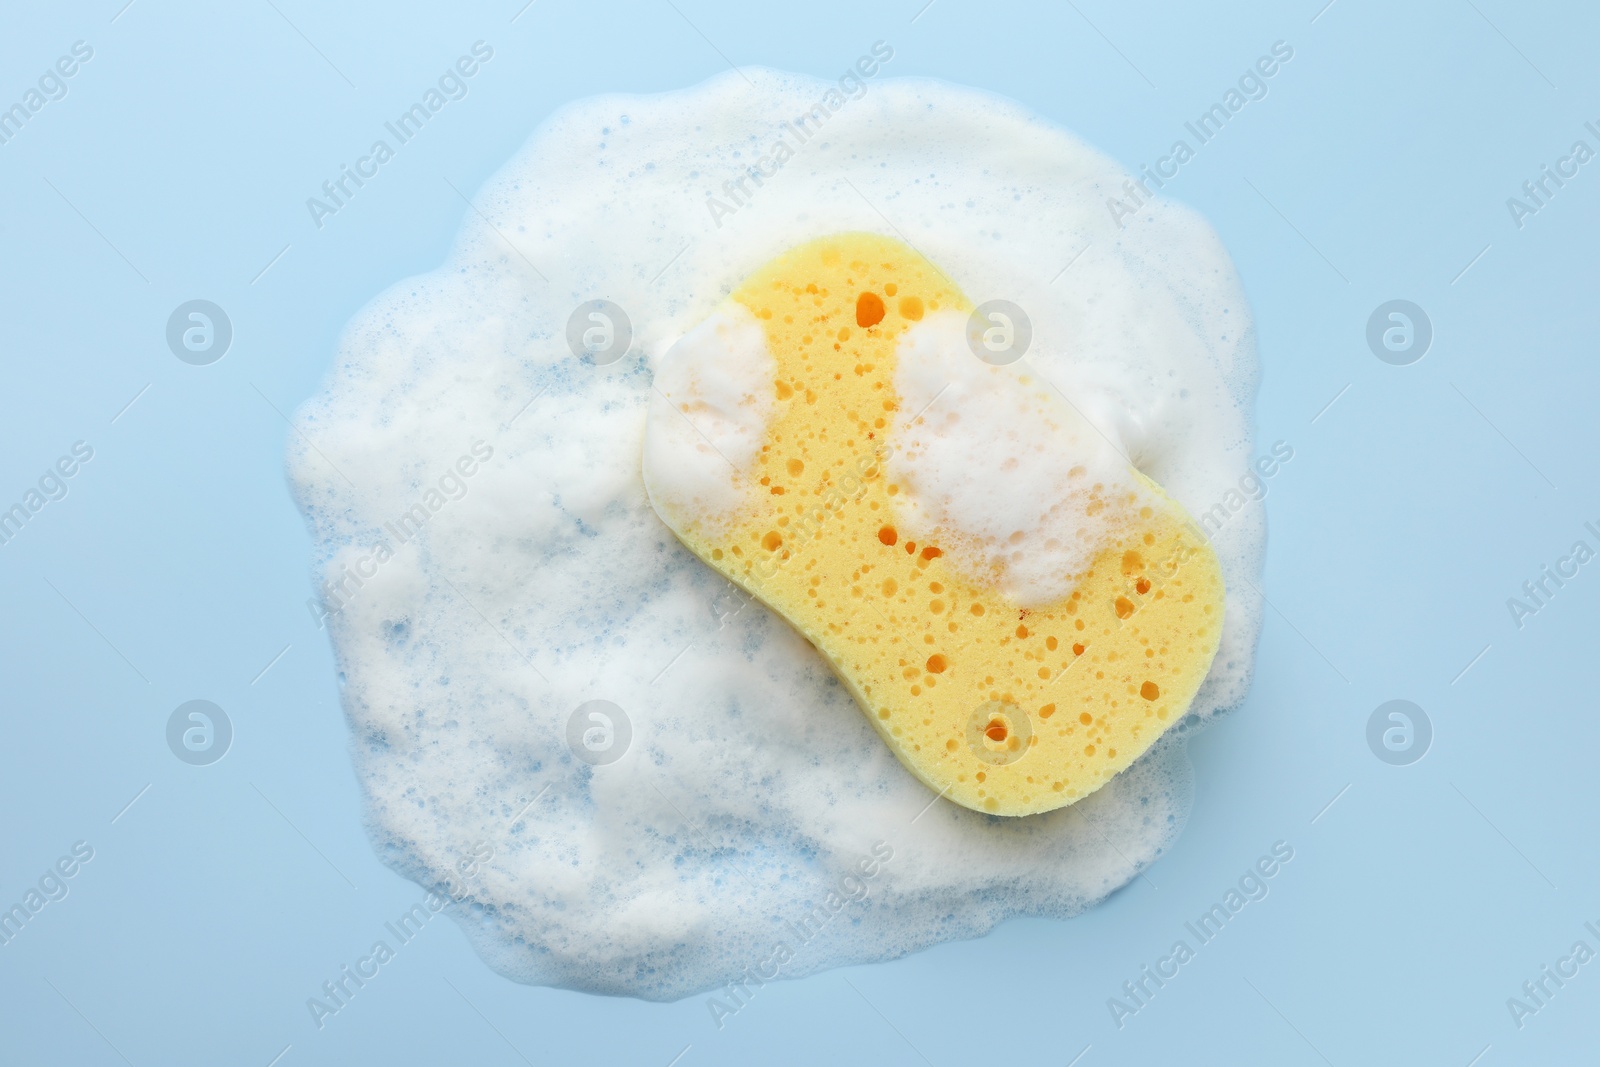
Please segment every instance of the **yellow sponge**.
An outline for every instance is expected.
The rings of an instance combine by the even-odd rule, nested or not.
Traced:
[[[764,432],[747,477],[728,476],[743,492],[733,521],[711,524],[657,507],[690,551],[780,613],[824,655],[899,760],[933,791],[978,812],[1016,816],[1052,810],[1086,796],[1132,762],[1182,716],[1209,669],[1221,634],[1225,590],[1216,558],[1181,506],[1136,470],[1128,481],[1143,487],[1135,520],[1104,545],[1068,596],[1044,608],[1022,609],[996,588],[957,571],[944,545],[918,542],[903,532],[889,460],[899,397],[895,391],[896,345],[906,330],[936,311],[971,312],[971,303],[934,265],[900,242],[870,234],[842,234],[792,249],[756,272],[730,296],[759,322],[776,370]],[[692,408],[679,397],[666,397],[687,417]]]

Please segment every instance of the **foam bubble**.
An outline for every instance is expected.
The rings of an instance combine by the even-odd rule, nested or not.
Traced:
[[[896,515],[914,540],[944,544],[955,566],[975,582],[992,585],[1022,608],[1044,608],[1067,598],[1093,560],[1134,517],[1147,492],[1128,471],[1123,445],[1093,426],[1027,364],[993,366],[974,357],[966,342],[967,315],[941,310],[909,329],[898,347],[895,385],[901,399],[893,427],[889,474],[905,490],[897,499]],[[1045,353],[1045,365],[1061,365],[1060,353]]]
[[[703,322],[685,334],[659,362],[651,402],[657,413],[650,421],[642,465],[658,511],[691,516],[713,530],[731,520],[745,494],[744,481],[758,453],[775,404],[771,387],[777,365],[768,349],[763,329],[750,312],[729,300]]]
[[[465,898],[459,921],[489,964],[518,980],[659,999],[898,955],[945,940],[979,935],[1010,915],[1072,916],[1102,899],[1170,846],[1189,811],[1190,781],[1181,728],[1084,802],[1043,815],[1003,820],[938,801],[890,754],[819,656],[783,622],[740,596],[678,544],[646,500],[639,470],[654,367],[668,347],[700,324],[750,271],[796,243],[847,229],[896,233],[945,270],[976,301],[1000,296],[1028,309],[1039,351],[1028,360],[1192,513],[1217,502],[1247,469],[1256,367],[1247,309],[1224,251],[1196,215],[1169,204],[1118,231],[1103,206],[1125,173],[1059,129],[989,95],[924,81],[878,81],[832,116],[733,212],[713,219],[706,202],[756,159],[830,88],[813,80],[749,69],[679,93],[585,100],[555,115],[479,196],[445,265],[387,291],[351,321],[326,386],[299,411],[289,464],[335,612],[329,619],[374,844],[390,866],[429,887],[447,883]],[[1230,590],[1221,652],[1190,713],[1199,722],[1244,695],[1260,612],[1247,579],[1259,570],[1264,529],[1255,511],[1234,516],[1213,540]],[[571,310],[591,299],[613,300],[633,321],[635,350],[605,366],[573,358],[564,337]],[[593,699],[613,701],[629,719],[632,743],[619,760],[594,766],[567,747],[571,713]],[[486,845],[494,855],[468,876],[460,863]],[[439,489],[456,470],[463,493]]]

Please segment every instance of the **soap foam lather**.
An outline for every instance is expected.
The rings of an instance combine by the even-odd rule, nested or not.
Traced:
[[[955,546],[953,557],[975,578],[990,580],[1022,608],[1045,607],[1066,598],[1097,552],[1128,524],[1147,494],[1129,477],[1121,446],[1056,397],[1047,383],[1031,379],[1015,365],[993,366],[974,358],[966,342],[966,316],[945,310],[913,327],[901,347],[896,386],[902,400],[894,434],[903,444],[890,459],[890,474],[905,487],[901,513],[913,538]]]
[[[977,936],[1011,915],[1072,916],[1095,904],[1171,847],[1190,809],[1186,732],[1244,696],[1260,617],[1253,589],[1265,541],[1260,509],[1238,515],[1212,539],[1229,591],[1221,649],[1186,722],[1103,788],[1068,809],[1000,820],[937,800],[895,760],[811,646],[758,604],[720,613],[727,583],[683,549],[648,504],[640,475],[654,365],[754,269],[784,249],[833,232],[897,230],[976,299],[1004,296],[1033,318],[1032,370],[1193,514],[1220,496],[1247,470],[1257,372],[1248,310],[1227,256],[1202,220],[1170,203],[1119,232],[1102,209],[1126,174],[1060,129],[990,95],[920,80],[877,82],[719,229],[704,218],[712,177],[739,170],[781,121],[808,109],[826,89],[816,80],[750,69],[678,93],[585,100],[554,115],[479,195],[444,266],[383,293],[349,323],[328,381],[299,411],[289,447],[290,478],[313,535],[317,584],[381,543],[394,555],[329,624],[374,846],[391,867],[430,888],[459,877],[459,862],[490,845],[457,918],[489,965],[520,981],[666,1000],[721,987],[786,943],[785,977],[898,956],[946,940]],[[401,546],[383,528],[476,439],[496,450],[465,493]],[[635,349],[603,367],[574,358],[563,337],[573,307],[603,297],[627,310]],[[611,700],[630,717],[632,744],[618,761],[596,767],[576,758],[565,740],[569,715],[589,699]],[[892,848],[865,894],[799,945],[790,930],[874,849]],[[702,401],[729,416],[717,444],[737,460],[744,395],[733,387]]]

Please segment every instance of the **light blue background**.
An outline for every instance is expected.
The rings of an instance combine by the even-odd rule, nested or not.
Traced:
[[[1600,162],[1592,163],[1519,231],[1504,202],[1600,118],[1594,50],[1600,18],[1584,4],[1477,1],[1211,4],[963,2],[873,4],[534,3],[393,4],[340,12],[302,0],[11,5],[0,40],[0,104],[8,105],[79,38],[95,56],[0,153],[0,499],[9,504],[79,438],[96,456],[0,555],[3,600],[0,903],[9,904],[79,838],[97,855],[0,955],[0,1063],[111,1064],[626,1063],[991,1062],[1143,1064],[1190,1056],[1203,1063],[1468,1065],[1593,1061],[1600,1032],[1600,962],[1591,963],[1518,1031],[1504,1003],[1600,920],[1595,850],[1598,563],[1517,630],[1504,603],[1597,520],[1595,248]],[[378,862],[365,837],[329,648],[307,612],[309,541],[282,474],[287,414],[319,386],[341,325],[384,286],[440,263],[475,190],[563,102],[598,92],[678,89],[737,61],[834,76],[878,38],[897,50],[888,74],[937,76],[1015,97],[1129,165],[1152,161],[1275,40],[1296,55],[1167,190],[1209,216],[1236,260],[1257,315],[1263,368],[1258,441],[1289,441],[1296,456],[1270,484],[1269,612],[1249,701],[1191,745],[1199,790],[1190,826],[1172,853],[1100,908],[1071,922],[1011,921],[982,939],[770,987],[718,1033],[701,998],[663,1005],[518,986],[486,969],[451,923],[434,923],[319,1033],[304,1000],[421,894]],[[451,104],[319,233],[303,202],[478,38],[496,49],[464,101]],[[1265,901],[1250,906],[1119,1032],[1105,1004],[1278,839],[1296,849]],[[162,733],[173,708],[199,696],[225,707],[237,733],[224,761],[199,769],[173,759]],[[1363,342],[1368,313],[1396,296],[1422,304],[1437,331],[1427,358],[1407,368],[1381,364]],[[162,336],[171,309],[199,296],[228,310],[236,338],[221,363],[195,368],[173,358]],[[1367,751],[1367,715],[1396,696],[1425,707],[1437,736],[1421,763],[1391,768]]]

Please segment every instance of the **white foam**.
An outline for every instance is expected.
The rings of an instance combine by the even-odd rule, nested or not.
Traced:
[[[730,522],[748,492],[747,479],[775,406],[772,384],[778,371],[761,326],[746,308],[727,300],[713,314],[682,337],[658,362],[642,467],[656,508],[682,522],[691,518],[710,532]]]
[[[832,84],[750,69],[678,93],[586,100],[556,114],[479,196],[442,268],[395,286],[352,319],[325,387],[299,411],[289,469],[315,539],[317,580],[342,581],[349,598],[329,620],[373,841],[388,864],[429,887],[452,877],[471,898],[461,924],[490,965],[519,980],[662,999],[715,988],[745,972],[790,977],[845,963],[886,959],[944,940],[976,936],[1012,914],[1071,916],[1101,899],[1170,846],[1189,811],[1189,773],[1180,728],[1108,786],[1072,808],[1016,820],[983,816],[933,798],[891,755],[810,645],[687,553],[650,508],[639,474],[653,366],[755,268],[796,243],[847,229],[903,235],[975,299],[1006,298],[1028,309],[1038,350],[1028,360],[1192,512],[1214,504],[1247,470],[1256,369],[1247,308],[1223,249],[1194,213],[1168,204],[1117,230],[1104,206],[1126,175],[1066,133],[995,97],[932,82],[878,80],[836,112],[719,227],[706,206]],[[1191,713],[1200,721],[1243,696],[1260,614],[1248,584],[1261,566],[1262,524],[1254,511],[1233,516],[1214,539],[1230,589],[1222,652]],[[564,344],[566,320],[578,303],[604,297],[625,308],[634,325],[634,351],[604,367],[575,358]],[[632,743],[619,762],[591,768],[566,745],[568,716],[590,698],[616,702],[631,720]],[[385,530],[482,437],[495,453],[405,544]],[[356,589],[339,568],[381,542],[395,553]],[[469,878],[456,865],[484,842],[495,855]],[[880,840],[893,858],[844,885]],[[830,910],[830,890],[864,885],[865,899]],[[792,928],[819,906],[824,918],[807,940]]]
[[[907,331],[898,347],[895,385],[901,401],[891,431],[890,477],[905,490],[894,498],[896,516],[913,540],[939,542],[956,568],[972,579],[999,589],[1021,608],[1042,608],[1064,599],[1117,530],[1131,522],[1147,493],[1128,470],[1124,445],[1094,427],[1027,362],[995,366],[976,358],[967,341],[967,316],[946,310],[934,313]],[[1060,353],[1044,353],[1045,365],[1061,366]]]

